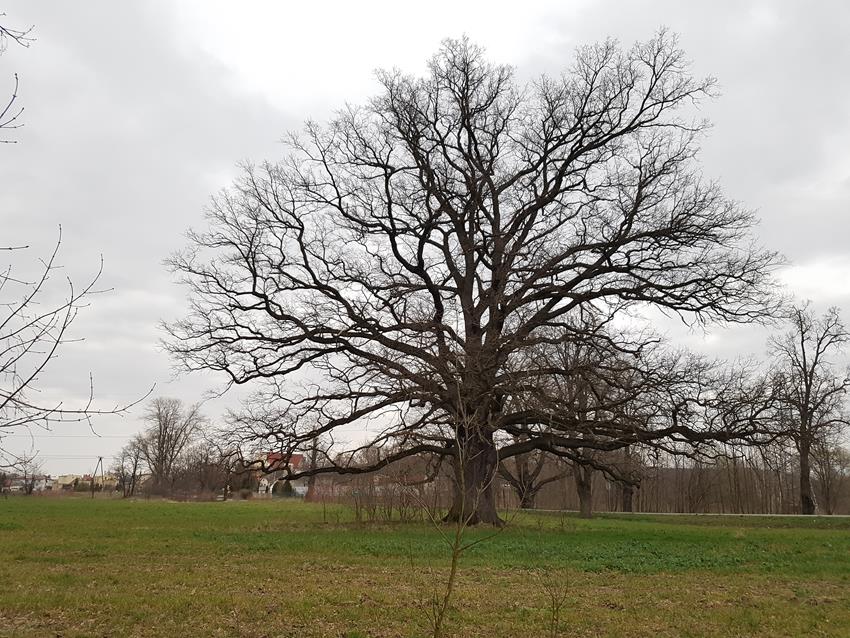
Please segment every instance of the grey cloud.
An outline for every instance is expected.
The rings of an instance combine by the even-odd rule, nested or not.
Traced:
[[[68,345],[41,381],[42,395],[78,403],[88,391],[88,371],[94,375],[99,403],[105,407],[141,396],[153,382],[159,382],[158,393],[181,395],[188,401],[197,400],[212,380],[197,377],[171,382],[168,358],[158,347],[157,321],[181,315],[184,297],[161,262],[182,244],[185,229],[202,224],[202,211],[212,193],[229,182],[239,159],[259,159],[280,153],[277,141],[294,121],[268,105],[261,96],[238,93],[230,73],[182,41],[169,22],[166,3],[141,5],[100,1],[87,3],[43,2],[22,4],[7,12],[18,21],[35,24],[38,39],[29,50],[11,50],[0,59],[0,77],[17,70],[21,78],[20,101],[25,107],[25,127],[17,131],[18,144],[0,149],[0,225],[3,243],[30,243],[32,249],[13,258],[23,268],[50,250],[60,223],[63,229],[62,263],[71,279],[80,282],[96,271],[102,254],[105,268],[101,283],[115,291],[93,299],[74,324],[73,335],[88,341]],[[46,453],[97,453],[91,439],[37,440],[37,447]],[[128,434],[139,428],[134,415],[126,419],[106,418],[98,421],[98,431]],[[48,464],[55,471],[76,463],[67,460]],[[86,427],[71,427],[63,432],[85,435]],[[62,286],[55,287],[54,295],[63,294]]]
[[[186,227],[203,225],[202,212],[211,194],[229,182],[239,160],[275,158],[282,150],[277,140],[311,113],[291,113],[271,106],[261,94],[246,92],[235,73],[199,50],[190,34],[179,32],[170,2],[130,3],[105,0],[82,3],[43,0],[11,3],[6,12],[20,23],[36,25],[37,40],[29,50],[11,48],[0,60],[0,96],[13,70],[19,72],[26,126],[16,133],[20,144],[0,147],[0,243],[32,243],[34,255],[48,252],[61,222],[64,230],[63,264],[78,282],[97,269],[101,253],[106,266],[102,283],[116,291],[97,299],[81,315],[74,332],[89,342],[70,345],[42,385],[57,395],[71,399],[85,394],[89,369],[95,376],[97,393],[106,405],[137,396],[156,380],[159,392],[193,400],[219,379],[200,376],[171,382],[168,358],[158,349],[157,321],[181,315],[184,295],[161,264],[166,255],[182,246]],[[748,2],[681,3],[671,0],[622,3],[608,0],[588,4],[577,14],[558,8],[541,11],[535,44],[519,59],[501,61],[516,64],[525,75],[560,71],[570,60],[574,46],[613,36],[626,43],[648,37],[662,24],[679,33],[697,73],[718,76],[723,95],[703,108],[716,127],[704,143],[705,176],[720,178],[728,195],[759,211],[762,221],[760,240],[802,265],[846,254],[850,224],[850,84],[845,80],[850,56],[850,3]],[[704,342],[700,336],[675,333],[682,341],[723,356],[764,353],[764,331],[744,329],[718,332],[718,338]],[[115,452],[122,440],[70,439],[39,444],[45,453],[90,454]],[[101,420],[99,431],[126,435],[139,428],[135,418]],[[389,30],[406,28],[410,19],[401,12],[372,17],[364,6],[364,19],[384,19]],[[88,462],[56,461],[49,469],[84,470]],[[448,23],[442,36],[460,35],[469,25]],[[382,66],[392,67],[400,53],[387,49]],[[491,37],[512,30],[509,14]],[[209,415],[216,417],[224,402],[209,405]],[[320,30],[322,25],[310,23],[291,27]],[[67,431],[85,435],[85,427]]]

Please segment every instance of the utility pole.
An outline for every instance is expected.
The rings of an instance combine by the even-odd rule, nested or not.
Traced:
[[[91,480],[90,486],[91,490],[91,498],[94,499],[95,485],[95,479],[97,474],[98,466],[101,470],[101,474],[103,478],[103,468],[102,461],[103,457],[99,455],[98,461],[92,475]]]

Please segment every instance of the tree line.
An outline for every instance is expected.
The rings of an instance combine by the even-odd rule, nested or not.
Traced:
[[[850,511],[850,450],[846,447],[843,401],[848,384],[848,374],[840,375],[831,363],[848,336],[836,308],[817,318],[809,306],[793,308],[785,332],[769,339],[771,359],[760,367],[761,383],[771,392],[754,396],[755,405],[741,407],[750,412],[765,411],[764,420],[773,424],[770,437],[743,444],[714,443],[697,451],[692,446],[671,444],[669,449],[634,445],[611,451],[592,451],[570,460],[538,450],[501,460],[496,479],[497,505],[503,509],[524,508],[576,509],[585,517],[597,510],[620,511],[755,513],[775,514],[816,513],[832,514]],[[233,437],[244,438],[247,424],[262,432],[268,423],[232,413],[226,428],[212,432],[196,406],[186,408],[179,400],[160,398],[151,401],[146,416],[149,426],[124,448],[114,470],[125,496],[133,495],[140,476],[148,477],[146,493],[203,492],[231,491],[234,480],[242,488],[254,490],[262,463],[260,456],[245,456]],[[351,479],[334,474],[311,484],[312,497],[347,502],[368,510],[418,507],[429,501],[449,507],[455,478],[446,466],[424,453]],[[343,466],[357,469],[375,467],[385,453],[369,446],[351,456],[333,449],[326,441],[313,441],[303,472]]]
[[[232,490],[248,489],[254,487],[246,465],[233,450],[225,449],[210,429],[208,420],[202,415],[198,405],[186,405],[179,398],[157,397],[148,402],[144,417],[147,426],[122,448],[110,470],[117,480],[117,488],[125,498],[140,495],[213,497],[221,494],[225,499]]]

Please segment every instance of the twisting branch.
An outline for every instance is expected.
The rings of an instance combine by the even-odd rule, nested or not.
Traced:
[[[15,72],[13,89],[9,98],[5,105],[0,105],[0,130],[16,129],[23,125],[18,120],[24,110],[24,107],[16,108],[15,103],[18,97],[19,79]],[[27,49],[35,39],[31,36],[34,26],[21,30],[16,29],[0,24],[0,56],[7,50],[9,40]],[[0,143],[16,143],[16,140],[0,139]],[[5,19],[6,13],[0,13],[0,20]]]

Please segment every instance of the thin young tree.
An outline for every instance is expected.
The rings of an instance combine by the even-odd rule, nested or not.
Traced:
[[[31,495],[35,489],[37,479],[42,470],[42,462],[35,456],[28,456],[23,458],[17,463],[16,468],[21,475],[23,483],[23,490],[26,495]]]
[[[133,496],[141,478],[143,466],[141,437],[138,435],[134,437],[123,447],[110,470],[110,471],[118,480],[118,485],[122,492],[122,496],[125,498]]]
[[[807,515],[816,514],[817,508],[812,482],[812,455],[817,446],[837,430],[844,428],[850,423],[847,412],[846,399],[850,384],[850,370],[837,372],[833,358],[842,351],[850,338],[850,334],[841,319],[839,308],[830,308],[822,317],[817,317],[809,304],[792,307],[789,313],[790,330],[784,334],[770,339],[770,349],[775,361],[775,379],[780,400],[778,419],[782,429],[794,443],[798,454],[799,472],[800,512]]]
[[[657,307],[694,322],[759,320],[772,303],[770,273],[778,258],[755,245],[750,232],[756,218],[701,177],[695,158],[705,122],[692,116],[693,106],[714,93],[714,79],[695,79],[675,38],[665,32],[627,49],[611,41],[581,49],[566,73],[520,86],[511,68],[488,63],[482,50],[466,40],[446,40],[421,79],[397,71],[379,72],[381,92],[363,107],[345,107],[327,127],[308,122],[304,135],[290,137],[288,154],[282,162],[246,167],[243,177],[211,205],[208,231],[190,233],[191,246],[171,262],[191,291],[192,311],[168,327],[167,347],[185,371],[218,371],[229,384],[261,383],[259,400],[282,415],[262,437],[279,441],[285,450],[306,449],[314,438],[342,432],[353,424],[367,424],[368,441],[351,441],[349,453],[368,446],[383,453],[367,467],[334,462],[308,472],[371,471],[403,458],[423,453],[457,458],[456,433],[467,451],[463,482],[468,498],[457,496],[451,517],[468,519],[458,504],[476,504],[469,523],[499,523],[491,481],[501,460],[535,450],[562,451],[597,445],[607,448],[670,437],[705,437],[682,418],[674,429],[585,424],[577,437],[575,419],[532,401],[535,379],[550,371],[527,367],[525,352],[553,338],[562,342],[588,338],[578,318],[592,310],[610,320],[633,306]],[[529,435],[517,444],[504,440],[514,435]]]

